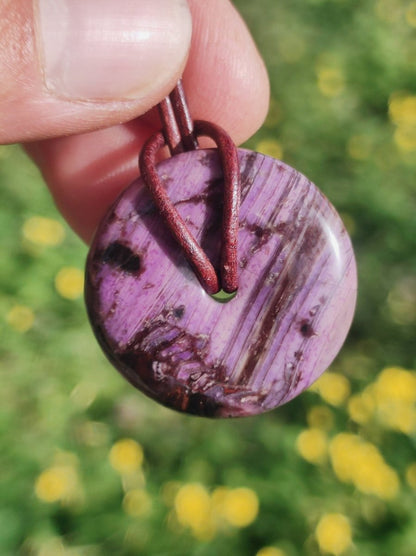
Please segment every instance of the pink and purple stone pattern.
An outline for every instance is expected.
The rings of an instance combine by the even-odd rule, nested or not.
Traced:
[[[165,228],[142,181],[138,179],[119,197],[98,229],[87,261],[86,298],[90,319],[99,343],[114,366],[136,387],[168,407],[200,416],[219,417],[249,416],[270,410],[288,401],[305,389],[329,366],[344,342],[353,317],[357,288],[355,260],[350,240],[340,218],[330,203],[308,179],[286,164],[261,154],[239,149],[242,188],[238,243],[239,285],[236,297],[222,304],[204,291],[178,247]],[[215,150],[195,150],[172,157],[158,166],[158,171],[174,204],[217,269],[219,265],[223,189],[222,170]]]

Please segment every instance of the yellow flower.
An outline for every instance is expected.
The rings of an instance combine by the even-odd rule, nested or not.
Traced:
[[[136,517],[140,517],[149,514],[151,509],[152,503],[151,499],[149,495],[145,490],[141,489],[134,489],[127,492],[124,497],[123,502],[123,508],[125,512],[129,515]]]
[[[389,367],[382,370],[382,371],[377,378],[376,385],[376,393],[381,394],[381,397],[385,399],[393,399],[405,403],[416,403],[416,373],[399,367]]]
[[[144,457],[142,447],[134,439],[122,439],[115,443],[111,448],[109,456],[110,462],[113,468],[121,474],[128,474],[133,473],[139,470],[143,462]]]
[[[174,484],[176,492],[174,500],[175,515],[180,524],[191,529],[192,534],[197,538],[203,540],[208,540],[213,537],[218,528],[223,528],[226,524],[235,527],[245,527],[251,524],[257,517],[259,505],[257,495],[253,490],[243,487],[232,489],[225,487],[216,487],[211,496],[205,487],[198,483],[191,483],[181,486],[178,490]]]
[[[215,533],[216,528],[212,512],[211,499],[209,494],[205,487],[198,483],[190,483],[180,487],[175,497],[174,506],[178,522],[185,527],[190,527],[193,534],[196,538],[203,540],[209,540]]]
[[[55,220],[47,218],[34,216],[30,218],[24,223],[22,231],[23,237],[30,242],[40,246],[55,246],[59,245],[63,242],[65,235],[65,230],[61,223]]]
[[[257,495],[254,491],[248,488],[242,487],[229,490],[226,494],[224,499],[222,513],[225,520],[231,525],[235,527],[245,527],[251,524],[257,517],[259,508],[259,503]]]
[[[57,502],[66,498],[71,494],[77,482],[76,472],[72,466],[56,465],[44,470],[38,477],[35,484],[35,494],[41,501],[49,503]]]
[[[297,439],[296,444],[298,450],[301,456],[310,463],[317,464],[321,464],[326,461],[327,453],[327,440],[326,433],[320,429],[314,428],[310,428],[301,432]]]
[[[346,377],[337,373],[331,372],[326,372],[319,378],[311,388],[313,391],[317,391],[326,402],[334,406],[341,406],[346,400],[350,393],[350,383]]]
[[[353,473],[353,481],[356,487],[362,492],[368,494],[373,494],[382,499],[389,499],[394,498],[397,493],[399,487],[399,483],[397,473],[386,464],[375,446],[368,443],[363,443],[359,448]]]
[[[410,95],[405,92],[398,91],[391,95],[389,101],[389,116],[392,122],[400,126],[416,126],[416,95]]]
[[[335,473],[340,480],[346,482],[352,482],[357,450],[361,441],[359,437],[355,435],[347,433],[339,433],[331,441],[329,447],[329,452],[333,468]]]
[[[408,483],[411,488],[416,489],[416,462],[412,462],[407,468],[405,474],[407,483]]]
[[[281,160],[283,156],[283,150],[279,142],[273,139],[264,139],[259,142],[256,146],[256,150],[259,152],[277,159]]]
[[[408,434],[412,434],[416,429],[416,373],[397,367],[389,367],[382,371],[375,382],[370,388],[376,402],[378,416],[381,422],[387,427]]]
[[[344,89],[345,85],[345,81],[343,73],[340,68],[332,67],[320,67],[317,72],[318,87],[320,91],[324,96],[329,97],[335,97],[339,95]]]
[[[378,482],[377,488],[374,489],[374,494],[380,498],[384,500],[391,500],[397,496],[400,488],[400,482],[397,474],[395,470],[385,464],[384,466],[380,467],[379,470],[378,477],[375,478]]]
[[[339,513],[329,513],[322,516],[316,528],[316,536],[320,550],[335,555],[339,555],[346,551],[352,544],[350,521],[343,515]]]
[[[355,422],[362,425],[366,423],[370,420],[374,413],[375,409],[375,402],[373,396],[371,396],[369,392],[364,391],[362,394],[357,394],[351,397],[348,401],[348,412],[351,419]]]
[[[225,501],[227,497],[229,490],[226,486],[220,486],[215,488],[211,495],[211,501],[213,512],[222,519],[224,510]]]
[[[10,327],[19,332],[23,333],[28,331],[33,325],[35,320],[35,316],[33,312],[29,307],[21,305],[15,305],[10,309],[6,315],[6,320]]]
[[[316,428],[328,431],[332,429],[334,423],[334,419],[332,411],[328,407],[324,406],[315,406],[310,408],[307,414],[306,418],[308,425],[312,428]]]
[[[409,435],[413,434],[416,430],[416,409],[414,405],[408,405],[404,403],[397,402],[393,402],[385,405],[379,408],[379,418],[382,424],[389,428],[403,433]]]
[[[55,286],[58,293],[64,298],[74,300],[78,298],[82,295],[84,286],[84,273],[80,269],[72,267],[63,267],[57,274],[55,278]]]
[[[341,481],[352,483],[362,492],[366,494],[373,494],[378,497],[385,500],[394,498],[398,493],[400,485],[396,471],[387,465],[376,446],[363,440],[357,435],[346,433],[340,433],[333,438],[329,447],[329,452],[334,472]]]
[[[273,547],[262,547],[256,554],[256,556],[286,556],[286,552],[285,552],[281,549]]]
[[[405,153],[409,153],[416,150],[416,95],[411,95],[405,92],[398,91],[392,94],[389,100],[389,116],[392,122],[398,126],[394,134],[394,140],[398,148]]]

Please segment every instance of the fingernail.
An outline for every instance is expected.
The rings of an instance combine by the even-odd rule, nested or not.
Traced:
[[[107,100],[138,99],[161,87],[176,74],[185,61],[191,40],[191,17],[186,0],[38,0],[35,21],[38,49],[46,87],[56,95],[73,99],[99,101]]]

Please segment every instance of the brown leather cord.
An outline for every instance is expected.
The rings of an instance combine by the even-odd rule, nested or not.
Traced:
[[[181,248],[203,287],[210,294],[216,293],[221,289],[230,294],[238,289],[238,267],[237,244],[239,224],[240,189],[240,174],[237,150],[230,136],[220,126],[204,121],[192,121],[190,116],[182,86],[180,82],[174,90],[159,106],[164,131],[155,134],[146,142],[139,159],[141,175],[149,190],[165,224]],[[224,173],[224,203],[223,210],[220,278],[204,251],[198,243],[168,196],[156,169],[156,157],[159,150],[167,144],[172,155],[198,148],[197,137],[208,136],[216,143]]]

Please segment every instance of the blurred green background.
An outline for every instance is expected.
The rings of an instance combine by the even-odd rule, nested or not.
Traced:
[[[237,4],[252,31],[270,71],[272,100],[268,121],[248,146],[278,157],[302,171],[324,191],[342,215],[356,247],[360,287],[356,317],[347,342],[331,368],[311,391],[269,414],[250,419],[217,422],[182,416],[160,407],[131,388],[107,363],[90,331],[82,299],[83,265],[87,249],[60,218],[36,170],[17,147],[0,147],[1,314],[0,463],[0,555],[54,556],[143,555],[172,556],[193,555],[280,556],[340,554],[415,556],[416,550],[416,145],[416,2],[412,0],[237,0]]]

